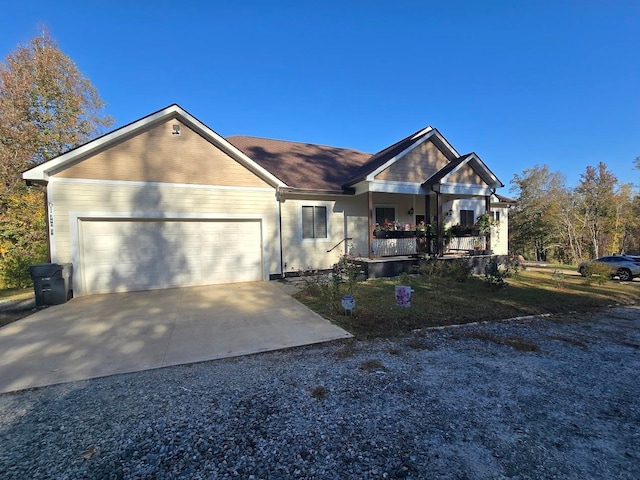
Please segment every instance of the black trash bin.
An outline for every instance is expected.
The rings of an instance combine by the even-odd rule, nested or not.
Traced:
[[[72,263],[61,264],[51,263],[44,263],[30,266],[29,271],[31,277],[34,283],[36,306],[53,305],[63,304],[73,296],[72,285]]]

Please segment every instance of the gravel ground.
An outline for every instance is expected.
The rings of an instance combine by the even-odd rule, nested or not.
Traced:
[[[154,478],[224,479],[333,478],[585,479],[593,478],[640,479],[640,308],[615,308],[603,313],[578,320],[534,319],[419,332],[408,338],[322,345],[104,378],[0,395],[0,479]]]

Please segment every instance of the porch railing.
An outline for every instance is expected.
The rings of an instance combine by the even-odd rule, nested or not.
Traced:
[[[449,243],[448,250],[453,251],[471,251],[475,249],[486,250],[486,236],[465,236],[463,237],[453,237]]]
[[[392,256],[413,255],[417,253],[416,237],[411,238],[387,238],[381,239],[377,238],[373,240],[372,249],[375,256]]]
[[[393,256],[406,256],[415,255],[419,253],[436,252],[436,239],[433,237],[408,237],[404,238],[374,238],[372,245],[373,254],[378,257]],[[453,237],[447,246],[446,251],[453,252],[471,252],[475,249],[486,250],[486,236],[465,236],[463,237]],[[431,248],[427,249],[427,242],[430,242]]]

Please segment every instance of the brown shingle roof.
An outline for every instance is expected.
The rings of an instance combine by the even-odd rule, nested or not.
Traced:
[[[377,153],[370,157],[368,161],[351,176],[345,178],[343,185],[347,187],[355,184],[363,180],[372,172],[383,165],[389,160],[401,153],[417,142],[430,132],[431,128],[425,128],[418,131]]]
[[[512,198],[496,193],[494,194],[500,202],[516,204],[518,201]]]
[[[232,136],[225,139],[290,187],[305,189],[337,191],[341,190],[346,179],[351,178],[358,169],[372,156],[356,150],[302,143],[243,136]]]

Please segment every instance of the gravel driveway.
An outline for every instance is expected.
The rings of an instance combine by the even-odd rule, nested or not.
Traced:
[[[615,308],[582,320],[538,319],[433,330],[398,340],[327,344],[60,385],[0,396],[0,479],[153,478],[217,479],[340,478],[583,479],[593,478],[640,479],[640,308]]]

